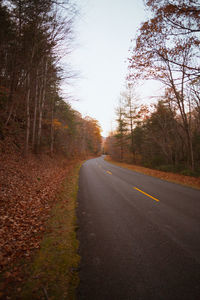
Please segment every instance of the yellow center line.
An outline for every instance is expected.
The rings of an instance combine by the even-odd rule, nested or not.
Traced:
[[[159,202],[159,200],[150,195],[135,187],[133,188],[140,192],[151,198],[156,201]]]
[[[109,174],[112,175],[112,172],[108,171],[105,171]]]

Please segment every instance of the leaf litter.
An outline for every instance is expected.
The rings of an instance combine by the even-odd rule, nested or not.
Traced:
[[[10,154],[3,154],[0,158],[0,268],[1,276],[0,293],[0,299],[7,284],[13,281],[21,282],[22,280],[20,273],[20,266],[16,264],[16,261],[23,258],[30,259],[31,255],[33,251],[40,248],[40,243],[45,229],[45,225],[49,217],[51,209],[56,200],[56,195],[63,181],[66,177],[68,173],[73,166],[73,162],[69,162],[62,157],[53,159],[46,155],[38,157],[32,156],[28,159],[24,159],[17,153],[12,153],[12,157]]]

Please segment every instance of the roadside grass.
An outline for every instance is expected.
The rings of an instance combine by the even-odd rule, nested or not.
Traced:
[[[77,253],[78,247],[78,241],[76,237],[76,218],[75,214],[78,185],[79,171],[82,163],[77,163],[75,167],[72,169],[63,183],[61,191],[58,196],[58,200],[52,209],[51,214],[40,248],[33,258],[31,262],[25,265],[24,270],[25,278],[21,287],[16,287],[15,296],[7,299],[35,299],[49,299],[53,300],[62,299],[75,299],[75,291],[79,281],[78,272],[78,267],[80,258]]]
[[[172,182],[180,184],[194,188],[199,189],[200,189],[200,176],[199,178],[190,176],[187,176],[175,173],[161,171],[144,167],[136,165],[129,164],[120,162],[117,162],[111,159],[111,157],[107,155],[104,159],[110,163],[125,168],[141,173],[155,177]]]

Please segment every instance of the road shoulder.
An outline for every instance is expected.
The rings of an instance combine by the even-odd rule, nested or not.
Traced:
[[[136,165],[126,164],[128,163],[117,162],[113,160],[107,155],[104,159],[107,162],[117,166],[131,170],[137,172],[147,175],[159,178],[163,180],[164,180],[175,183],[194,188],[200,190],[200,178],[198,177],[199,178],[188,176],[186,176],[178,174],[167,172],[160,171],[151,169]]]

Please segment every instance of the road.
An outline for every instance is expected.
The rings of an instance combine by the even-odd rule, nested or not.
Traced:
[[[81,262],[80,267],[80,283],[77,294],[77,299],[98,300],[129,300],[152,300],[163,300],[167,299],[182,300],[200,300],[200,191],[139,173],[110,164],[101,157],[86,161],[81,168],[80,175],[77,212],[79,229],[78,236],[80,247]]]

